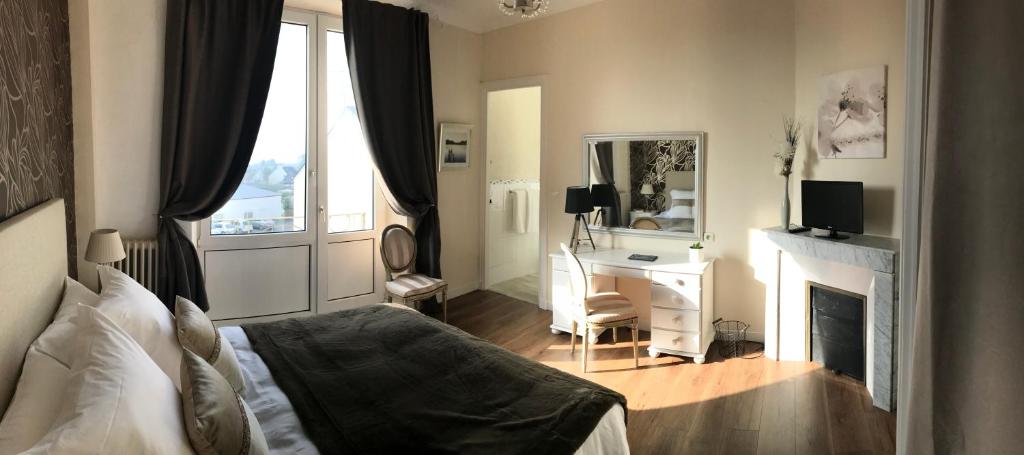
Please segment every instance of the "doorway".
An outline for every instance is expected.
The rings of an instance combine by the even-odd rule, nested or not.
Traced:
[[[486,199],[484,244],[484,288],[521,300],[540,305],[541,219],[540,163],[541,159],[541,108],[542,88],[538,85],[485,91],[486,130],[486,152],[485,169]]]

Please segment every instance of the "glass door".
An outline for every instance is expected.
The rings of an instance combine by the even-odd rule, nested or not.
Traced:
[[[317,171],[316,111],[318,103],[316,79],[317,17],[312,14],[286,10],[283,16],[274,71],[264,115],[253,154],[242,182],[229,202],[210,218],[201,222],[198,243],[211,304],[209,318],[222,321],[243,318],[316,313],[316,240],[319,226],[316,220]]]
[[[323,171],[319,177],[319,202],[318,210],[321,234],[318,240],[319,258],[319,304],[322,311],[330,311],[383,301],[383,270],[379,256],[378,234],[383,228],[384,199],[375,182],[374,169],[359,122],[348,67],[340,18],[320,15],[318,31],[319,47],[318,58],[320,103],[318,117],[319,162]]]

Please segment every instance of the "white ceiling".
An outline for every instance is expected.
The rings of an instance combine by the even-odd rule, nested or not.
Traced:
[[[384,2],[406,7],[415,8],[426,12],[434,19],[478,33],[482,33],[517,24],[531,19],[524,19],[517,16],[508,16],[499,11],[496,0],[378,0]],[[340,14],[340,0],[286,0],[286,5],[301,8]],[[595,3],[602,0],[551,0],[548,11],[535,19]]]

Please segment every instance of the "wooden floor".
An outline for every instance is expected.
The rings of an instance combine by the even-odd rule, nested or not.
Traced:
[[[492,292],[478,291],[449,301],[449,322],[466,331],[526,357],[608,387],[625,395],[628,401],[628,438],[634,454],[698,453],[703,454],[830,454],[894,453],[895,415],[873,408],[863,384],[833,374],[812,363],[771,361],[755,353],[746,358],[720,359],[713,344],[706,364],[696,365],[689,359],[665,355],[655,360],[645,355],[650,335],[642,331],[640,369],[633,369],[631,338],[623,328],[618,345],[612,345],[610,334],[604,334],[592,354],[588,374],[581,374],[580,351],[573,355],[569,352],[569,335],[550,333],[551,313],[533,305]]]

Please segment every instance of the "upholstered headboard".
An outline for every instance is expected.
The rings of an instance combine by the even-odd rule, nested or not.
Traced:
[[[68,272],[65,206],[62,199],[54,199],[37,206],[0,223],[0,416],[4,413],[13,395],[24,358],[29,346],[50,323],[59,305],[63,290],[63,281]]]
[[[671,190],[677,190],[694,191],[696,186],[695,181],[695,171],[670,171],[665,173],[665,186],[663,192],[665,200],[665,209],[672,208],[672,203]]]

